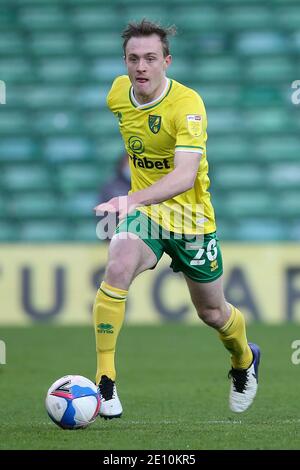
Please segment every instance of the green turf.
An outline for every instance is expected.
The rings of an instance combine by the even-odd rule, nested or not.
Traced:
[[[47,416],[44,406],[45,392],[53,381],[66,374],[80,374],[93,379],[95,362],[93,333],[91,328],[82,327],[62,328],[49,326],[26,328],[2,328],[0,338],[6,342],[7,352],[7,364],[0,366],[0,396],[1,410],[0,449],[149,449],[178,449],[182,450],[205,449],[300,449],[300,406],[299,399],[300,367],[291,363],[291,342],[300,338],[300,330],[296,325],[272,326],[254,325],[248,328],[248,337],[262,346],[262,359],[260,374],[260,389],[253,408],[241,415],[231,413],[228,408],[228,357],[214,331],[206,327],[170,324],[156,327],[124,327],[118,346],[118,390],[124,409],[123,418],[106,422],[99,418],[87,430],[64,431],[55,426]]]

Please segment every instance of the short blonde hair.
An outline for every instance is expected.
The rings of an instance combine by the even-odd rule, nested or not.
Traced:
[[[160,24],[149,21],[145,18],[140,22],[130,22],[127,26],[123,32],[121,36],[124,40],[123,45],[124,56],[126,56],[126,46],[129,40],[133,37],[138,37],[149,36],[153,34],[158,35],[162,43],[163,54],[165,58],[167,56],[170,54],[168,36],[174,36],[176,33],[176,27],[173,25],[169,27],[162,27]]]

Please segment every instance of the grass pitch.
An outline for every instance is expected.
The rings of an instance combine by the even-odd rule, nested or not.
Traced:
[[[79,374],[94,379],[95,359],[93,329],[84,327],[61,327],[43,326],[27,328],[2,328],[0,338],[6,342],[7,364],[0,366],[0,396],[1,410],[0,449],[94,449],[103,450],[144,449],[148,450],[243,449],[300,449],[300,414],[299,399],[300,365],[293,365],[291,361],[292,350],[291,343],[300,337],[299,327],[290,324],[281,326],[251,325],[248,329],[248,339],[261,345],[262,353],[258,395],[253,406],[244,414],[235,414],[229,411],[228,404],[229,381],[226,376],[229,368],[229,358],[215,332],[207,327],[168,324],[161,326],[124,326],[119,339],[117,360],[118,370],[118,392],[123,404],[124,413],[122,418],[108,421],[99,418],[87,430],[64,431],[53,424],[47,416],[44,405],[45,394],[49,386],[58,378],[67,374]]]

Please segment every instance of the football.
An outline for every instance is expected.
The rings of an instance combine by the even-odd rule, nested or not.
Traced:
[[[52,384],[47,393],[45,403],[48,414],[52,421],[60,427],[64,429],[80,429],[85,428],[95,420],[98,414],[100,406],[100,399],[96,385],[88,379],[79,375],[67,375],[57,380]]]

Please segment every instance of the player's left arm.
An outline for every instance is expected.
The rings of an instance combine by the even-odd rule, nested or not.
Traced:
[[[189,190],[193,188],[200,162],[201,156],[200,152],[193,152],[175,151],[174,170],[164,176],[158,181],[147,188],[130,194],[126,196],[116,197],[105,203],[96,206],[95,210],[97,214],[102,213],[106,211],[111,212],[119,212],[119,219],[123,218],[127,213],[131,212],[140,206],[146,206],[163,202]]]

